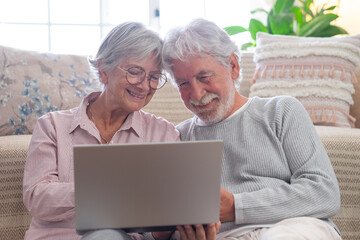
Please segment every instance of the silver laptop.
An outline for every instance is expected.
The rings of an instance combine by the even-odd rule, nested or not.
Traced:
[[[221,168],[223,146],[222,141],[195,141],[191,142],[152,143],[138,144],[98,145],[78,145],[73,147],[74,156],[76,229],[78,233],[82,234],[90,230],[111,228],[116,229],[122,229],[128,232],[143,232],[173,230],[177,225],[194,224],[205,224],[219,221],[220,203]]]

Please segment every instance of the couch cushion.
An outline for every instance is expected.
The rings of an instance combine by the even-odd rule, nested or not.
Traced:
[[[239,88],[238,90],[241,95],[249,98],[251,83],[256,69],[256,65],[253,59],[254,55],[254,51],[253,50],[249,50],[247,51],[241,51],[240,54],[240,62],[239,60],[240,66]]]
[[[290,36],[274,35],[259,33],[257,37],[257,45],[254,56],[254,60],[256,64],[256,70],[250,92],[250,96],[270,97],[280,95],[290,95],[298,98],[304,105],[315,124],[339,126],[354,127],[355,118],[349,114],[350,105],[354,103],[352,95],[355,92],[354,85],[358,82],[355,74],[355,68],[360,65],[360,35],[328,38],[310,38]]]
[[[353,97],[354,103],[350,108],[350,115],[351,115],[356,119],[355,126],[356,128],[360,128],[360,67],[356,67],[358,68],[355,71],[355,73],[357,77],[357,82],[358,83],[354,84],[355,92],[352,97]]]
[[[82,56],[53,54],[34,52],[0,46],[0,109],[1,113],[0,120],[0,136],[16,134],[31,134],[33,130],[37,118],[50,111],[73,108],[79,104],[82,98],[90,92],[100,88],[100,81],[94,80],[90,72],[86,57]]]

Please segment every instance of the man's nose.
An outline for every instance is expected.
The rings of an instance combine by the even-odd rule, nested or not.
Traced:
[[[205,94],[206,94],[206,90],[203,88],[202,84],[197,81],[193,81],[191,85],[190,95],[192,100],[199,101],[200,101]]]

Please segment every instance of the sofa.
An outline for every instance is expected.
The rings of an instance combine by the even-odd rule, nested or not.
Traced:
[[[77,106],[85,95],[102,87],[91,75],[85,56],[65,55],[35,52],[0,46],[0,184],[0,239],[6,240],[23,239],[25,232],[29,225],[31,217],[22,202],[22,189],[23,171],[31,134],[37,118],[47,112],[51,111],[71,108]],[[360,126],[355,127],[347,127],[316,125],[315,127],[326,149],[336,173],[341,192],[341,210],[332,218],[339,228],[344,240],[360,240]],[[158,90],[151,101],[144,110],[163,117],[175,124],[193,116],[183,105],[177,91],[171,84],[167,83],[162,89]],[[244,95],[248,94],[243,90],[250,87],[251,83],[245,83],[247,74],[253,76],[256,66],[252,60],[247,63],[242,58],[241,87]],[[358,83],[355,90],[360,93],[360,87]],[[245,58],[252,59],[249,55],[243,54]],[[356,118],[360,123],[360,113]]]

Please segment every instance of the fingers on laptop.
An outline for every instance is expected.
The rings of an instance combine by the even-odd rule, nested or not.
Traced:
[[[178,226],[177,228],[180,234],[181,240],[216,240],[216,234],[219,230],[220,224],[208,224],[205,229],[202,225],[197,224],[199,225],[192,225]]]

